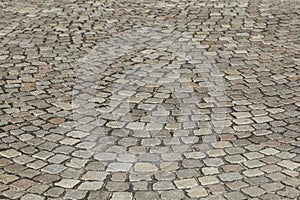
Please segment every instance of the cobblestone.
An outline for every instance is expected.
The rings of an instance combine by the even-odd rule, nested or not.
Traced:
[[[191,198],[197,198],[206,197],[208,194],[206,190],[202,187],[195,187],[187,191],[188,192],[188,196]]]
[[[190,178],[192,179],[186,179],[178,180],[174,182],[176,186],[180,189],[185,188],[192,188],[198,185],[196,181],[197,180]]]
[[[266,193],[265,191],[259,188],[254,186],[255,187],[250,187],[242,189],[242,191],[252,197],[262,196],[262,195]]]
[[[0,199],[95,199],[99,200],[118,199],[134,199],[138,200],[159,199],[171,200],[184,199],[296,199],[300,196],[299,179],[300,158],[299,143],[300,118],[299,77],[299,36],[300,6],[297,0],[282,0],[278,1],[256,0],[249,1],[227,0],[212,1],[204,0],[171,0],[154,1],[138,0],[52,1],[0,1],[0,76]]]
[[[56,185],[62,187],[68,188],[72,188],[81,181],[77,180],[71,179],[62,179],[61,181],[55,184]]]

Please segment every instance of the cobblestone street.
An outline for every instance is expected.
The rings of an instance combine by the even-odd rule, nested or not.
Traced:
[[[10,1],[0,0],[0,199],[43,200],[75,199],[98,200],[185,200],[189,199],[226,200],[259,199],[266,200],[299,199],[300,193],[300,0],[87,0],[20,0]]]

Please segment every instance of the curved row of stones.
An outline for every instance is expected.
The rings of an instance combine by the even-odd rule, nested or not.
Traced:
[[[214,63],[204,56],[200,48],[196,48],[187,42],[177,42],[183,37],[175,38],[176,33],[168,34],[163,34],[147,27],[136,30],[130,30],[113,37],[108,41],[102,42],[89,54],[84,58],[85,62],[80,69],[78,74],[73,98],[75,131],[68,135],[82,135],[91,154],[95,154],[94,158],[103,161],[120,161],[120,163],[114,162],[109,164],[108,171],[130,171],[133,161],[138,171],[155,171],[159,169],[152,163],[160,162],[160,169],[165,168],[169,165],[174,165],[174,161],[182,160],[182,153],[188,153],[184,156],[198,155],[197,158],[203,158],[205,154],[211,147],[207,142],[216,142],[217,137],[214,128],[221,132],[226,122],[226,109],[218,104],[225,103],[223,82],[219,71],[213,67]],[[214,110],[214,116],[210,116],[209,108]],[[136,163],[139,160],[143,162]]]
[[[0,115],[0,198],[5,199],[137,199],[297,199],[300,194],[299,169],[300,165],[299,144],[300,117],[299,66],[299,5],[296,0],[269,1],[265,0],[219,1],[161,1],[157,2],[124,0],[118,1],[42,1],[31,0],[24,2],[1,2],[0,39],[1,48],[0,53]]]

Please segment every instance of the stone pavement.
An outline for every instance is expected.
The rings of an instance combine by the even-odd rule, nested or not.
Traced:
[[[40,200],[45,199],[133,200],[225,199],[229,200],[252,199],[299,199],[300,193],[300,36],[300,5],[298,0],[152,0],[25,0],[7,1],[1,0],[0,5],[0,87],[0,199]]]

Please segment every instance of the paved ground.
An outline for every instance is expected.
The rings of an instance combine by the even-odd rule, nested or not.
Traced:
[[[183,199],[299,199],[300,193],[300,65],[300,24],[300,5],[298,0],[164,0],[155,2],[150,0],[60,0],[56,1],[36,0],[0,1],[0,115],[0,199],[38,200],[43,199],[147,200],[162,199],[170,200]]]

